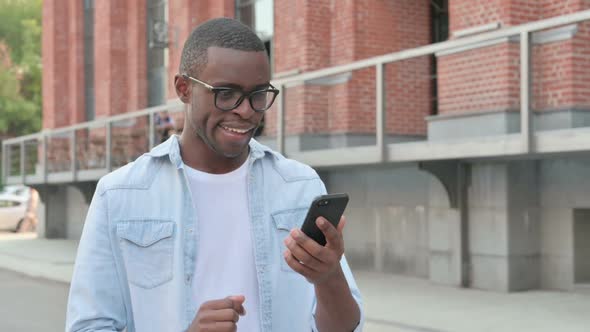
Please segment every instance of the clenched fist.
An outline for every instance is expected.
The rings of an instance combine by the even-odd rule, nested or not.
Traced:
[[[246,314],[243,304],[245,300],[244,296],[241,295],[237,296],[229,296],[223,299],[207,301],[201,305],[194,320],[189,328],[188,332],[233,332],[237,331],[237,323],[240,317]]]

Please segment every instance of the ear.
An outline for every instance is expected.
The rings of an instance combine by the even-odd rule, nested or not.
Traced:
[[[190,103],[190,93],[191,95],[190,83],[186,81],[183,77],[178,74],[176,74],[174,79],[174,83],[176,92],[181,101],[186,104]]]

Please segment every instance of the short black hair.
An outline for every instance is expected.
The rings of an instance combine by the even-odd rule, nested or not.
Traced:
[[[197,76],[207,63],[207,51],[209,47],[216,47],[227,48],[244,51],[266,51],[264,44],[261,40],[249,27],[234,19],[228,18],[216,18],[207,21],[196,27],[191,33],[184,45],[181,57],[179,69],[181,75],[185,73],[193,76]]]

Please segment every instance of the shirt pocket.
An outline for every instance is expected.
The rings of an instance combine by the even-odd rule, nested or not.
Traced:
[[[153,288],[163,284],[171,280],[173,275],[174,233],[175,223],[171,221],[157,220],[135,220],[133,221],[121,221],[117,223],[117,232],[129,282],[137,286],[144,288]]]
[[[301,227],[302,224],[307,214],[308,208],[295,208],[276,212],[271,215],[276,228],[276,238],[278,243],[276,245],[279,251],[279,255],[281,270],[283,271],[296,273],[287,263],[283,255],[287,248],[284,241],[288,236],[291,229]]]

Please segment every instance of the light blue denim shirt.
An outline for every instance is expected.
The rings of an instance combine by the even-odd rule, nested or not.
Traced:
[[[102,331],[155,332],[186,331],[199,309],[192,301],[192,282],[199,239],[197,218],[181,159],[177,135],[168,140],[133,162],[107,175],[100,180],[88,212],[77,255],[70,291],[67,312],[66,331]],[[288,159],[251,139],[250,146],[248,185],[248,196],[255,263],[259,288],[259,323],[262,331],[316,331],[314,316],[316,300],[313,285],[287,265],[282,254],[286,248],[282,242],[291,228],[300,227],[309,205],[315,196],[325,193],[325,187],[315,171],[306,165]],[[341,263],[353,295],[362,311],[361,296],[344,256]],[[362,331],[363,317],[355,331]]]

